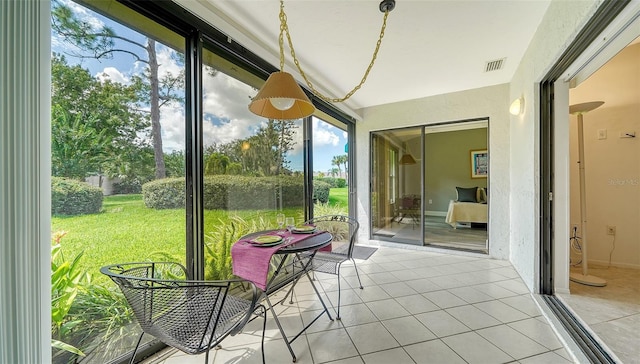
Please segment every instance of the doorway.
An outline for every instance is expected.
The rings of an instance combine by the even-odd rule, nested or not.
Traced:
[[[371,174],[372,238],[380,240],[412,245],[427,246],[488,254],[488,182],[489,178],[488,161],[488,119],[475,119],[371,132]]]
[[[584,109],[583,115],[571,115],[569,121],[570,170],[569,174],[570,248],[569,263],[570,279],[568,293],[559,293],[566,303],[613,352],[623,363],[635,362],[640,355],[637,343],[637,321],[640,316],[640,239],[640,178],[640,123],[637,118],[640,107],[640,38],[636,38],[587,78],[576,76],[570,82],[569,99],[570,109],[586,105],[599,107]],[[583,168],[584,183],[580,183],[580,164]],[[582,140],[580,134],[579,119],[583,119]],[[583,159],[580,161],[580,144],[583,150]],[[582,199],[580,194],[582,187],[586,191]]]
[[[541,271],[541,292],[546,295],[551,308],[590,358],[598,362],[636,362],[640,354],[637,350],[637,321],[640,316],[640,295],[637,284],[637,275],[626,278],[624,270],[637,274],[640,255],[638,251],[638,190],[639,154],[637,139],[626,134],[639,126],[636,116],[639,110],[638,77],[636,52],[637,38],[640,34],[640,5],[628,5],[622,12],[611,3],[603,5],[571,47],[541,83],[541,140],[542,162],[541,196],[554,197],[540,204],[543,215]],[[597,276],[607,283],[603,286],[593,286],[570,280],[570,273],[582,273],[586,261],[588,275]],[[583,137],[578,136],[578,115],[569,115],[578,105],[603,100],[597,108],[582,109]],[[629,57],[636,68],[623,68],[622,59]],[[579,157],[579,140],[583,143],[584,157]],[[580,169],[584,169],[585,183],[580,183]],[[581,209],[581,202],[589,201],[585,209]],[[584,197],[579,194],[582,185],[585,192]],[[635,223],[627,224],[628,218],[634,219]],[[588,226],[582,223],[588,215]]]

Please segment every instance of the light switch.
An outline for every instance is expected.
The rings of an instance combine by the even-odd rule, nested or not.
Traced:
[[[599,140],[606,139],[607,139],[607,129],[600,129],[598,130],[598,134],[597,136]]]

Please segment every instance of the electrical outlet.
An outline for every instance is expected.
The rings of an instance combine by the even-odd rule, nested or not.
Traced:
[[[616,235],[616,226],[607,225],[607,235]]]

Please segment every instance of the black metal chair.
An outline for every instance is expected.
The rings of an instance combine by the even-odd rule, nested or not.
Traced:
[[[340,277],[340,269],[342,264],[348,261],[352,261],[358,280],[360,289],[363,289],[355,261],[352,257],[359,225],[358,221],[350,217],[342,215],[324,215],[309,220],[304,224],[312,224],[320,229],[329,231],[334,237],[334,241],[347,240],[346,246],[338,247],[334,250],[330,251],[318,251],[312,261],[313,271],[337,275],[338,287],[338,292],[337,319],[340,320],[340,304],[341,300]]]
[[[210,349],[216,346],[229,335],[234,335],[240,332],[246,323],[256,318],[255,314],[264,318],[262,337],[262,359],[264,364],[264,334],[266,323],[266,308],[258,303],[261,293],[254,285],[250,284],[251,289],[246,288],[247,281],[241,280],[208,281],[186,280],[186,268],[179,263],[167,262],[141,262],[119,264],[102,267],[100,272],[110,277],[119,286],[132,310],[142,330],[130,363],[133,363],[144,333],[151,335],[164,343],[191,355],[205,353],[205,363],[207,363]]]

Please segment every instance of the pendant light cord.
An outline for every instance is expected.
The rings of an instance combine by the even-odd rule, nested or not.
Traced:
[[[280,70],[284,71],[284,35],[286,34],[287,40],[293,60],[299,72],[312,92],[324,101],[333,103],[344,102],[357,92],[365,82],[370,72],[373,67],[379,51],[385,32],[387,18],[389,13],[394,8],[385,8],[383,21],[378,40],[371,60],[359,84],[356,86],[342,98],[330,98],[320,93],[314,86],[300,66],[300,63],[296,56],[291,36],[288,29],[287,18],[284,8],[284,0],[280,0],[280,12],[279,16],[280,22],[279,47],[280,49]]]

